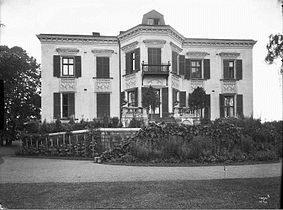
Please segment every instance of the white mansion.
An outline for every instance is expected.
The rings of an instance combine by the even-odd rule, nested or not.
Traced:
[[[142,92],[149,86],[156,88],[160,101],[160,106],[156,108],[155,114],[160,117],[174,116],[178,118],[188,118],[193,115],[188,106],[188,97],[196,87],[202,87],[206,93],[206,106],[203,111],[203,117],[213,120],[220,117],[236,117],[240,115],[249,116],[253,115],[253,85],[252,50],[256,41],[252,40],[226,39],[212,39],[186,38],[169,25],[165,24],[163,15],[153,10],[143,16],[142,23],[126,31],[122,31],[116,36],[102,36],[96,32],[91,35],[45,34],[36,35],[41,42],[42,56],[42,120],[49,122],[58,118],[66,120],[70,118],[90,120],[94,118],[112,117],[125,118],[142,112]],[[122,108],[120,100],[124,97],[127,102]]]

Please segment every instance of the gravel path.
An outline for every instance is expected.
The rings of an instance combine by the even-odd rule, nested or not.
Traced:
[[[127,181],[150,181],[173,180],[206,180],[213,179],[236,178],[252,178],[275,177],[281,176],[281,163],[248,165],[226,166],[226,172],[223,166],[186,167],[153,167],[131,166],[122,166],[97,164],[90,161],[65,160],[47,159],[42,159],[24,158],[4,156],[4,163],[0,164],[0,183],[31,183],[54,182],[63,182],[67,183],[82,182],[104,182]]]

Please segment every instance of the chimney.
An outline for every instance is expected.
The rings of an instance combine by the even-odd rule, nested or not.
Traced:
[[[92,32],[92,35],[96,37],[99,37],[100,35],[100,33],[98,32]]]

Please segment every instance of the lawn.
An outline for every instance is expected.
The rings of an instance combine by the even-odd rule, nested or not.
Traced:
[[[200,180],[198,181],[171,181],[149,182],[122,182],[98,183],[44,183],[28,184],[26,183],[0,184],[0,202],[4,208],[54,208],[58,209],[63,208],[134,208],[158,208],[162,209],[167,208],[204,208],[208,209],[215,208],[279,208],[280,200],[280,190],[281,180],[278,176],[277,178],[247,179]],[[259,197],[270,195],[266,203],[260,201]]]

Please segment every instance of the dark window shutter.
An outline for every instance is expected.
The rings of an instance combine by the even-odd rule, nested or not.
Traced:
[[[211,109],[210,94],[206,94],[205,97],[205,103],[204,114],[204,118],[206,119],[210,119],[211,117],[210,115],[211,111],[210,111]]]
[[[179,74],[181,75],[185,75],[185,55],[179,55]]]
[[[138,49],[135,49],[135,70],[138,71],[140,70],[140,48],[136,48]]]
[[[54,107],[54,119],[61,118],[61,110],[60,112],[61,108],[60,110],[61,106],[60,97],[60,93],[53,93]]]
[[[185,79],[189,79],[188,80],[190,79],[191,71],[191,63],[190,59],[186,59],[186,62],[185,67],[186,65],[185,72]]]
[[[54,55],[53,58],[53,76],[56,77],[60,77],[60,56],[58,55]]]
[[[224,97],[221,93],[219,96],[220,101],[219,99],[220,111],[220,118],[223,118],[224,116]]]
[[[103,60],[103,77],[105,78],[109,78],[110,76],[109,60],[109,57],[104,57]]]
[[[243,95],[239,94],[238,96],[237,94],[237,113],[238,117],[243,117]]]
[[[236,60],[236,78],[237,80],[241,80],[242,78],[242,60]]]
[[[120,103],[122,107],[124,105],[125,97],[125,91],[122,91],[120,95]]]
[[[126,75],[130,74],[131,72],[131,53],[126,53]]]
[[[162,88],[162,117],[168,117],[169,114],[167,113],[169,112],[168,109],[168,88],[166,87],[164,88]]]
[[[229,77],[229,60],[223,60],[223,73],[224,79],[230,78]]]
[[[99,119],[103,119],[104,117],[108,117],[109,119],[110,115],[110,94],[108,93],[97,93],[97,118]]]
[[[177,69],[178,63],[177,65],[178,59],[178,53],[174,51],[172,51],[172,72],[176,74],[177,73]]]
[[[69,112],[69,117],[75,116],[75,94],[73,93],[69,93],[68,96],[68,101],[69,107],[68,114]]]
[[[75,56],[75,77],[81,77],[81,56]]]
[[[172,107],[174,108],[175,103],[177,100],[177,93],[178,91],[176,89],[172,88]]]
[[[96,57],[96,77],[98,78],[102,78],[103,76],[103,64],[102,57]]]
[[[179,95],[180,101],[180,107],[186,107],[186,91],[180,91]]]
[[[138,88],[135,88],[135,107],[138,107]]]
[[[204,79],[210,79],[210,59],[204,59]]]

